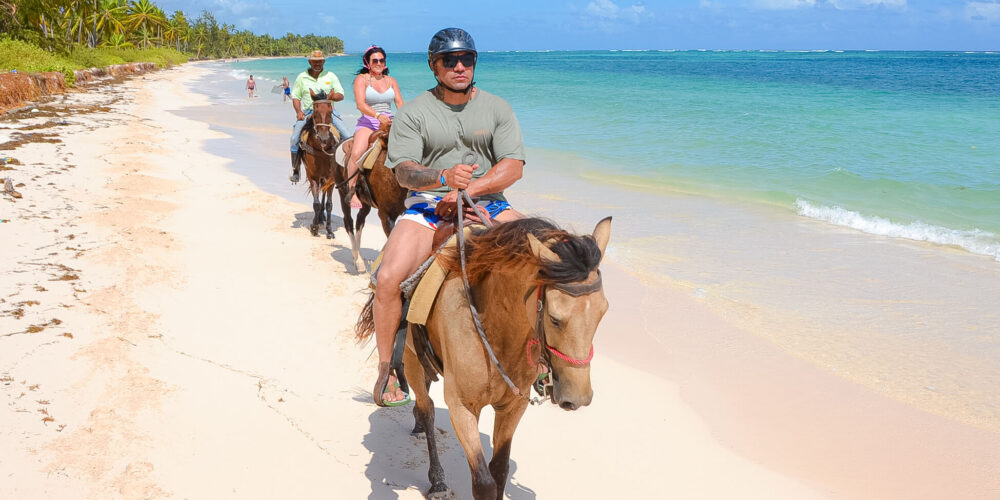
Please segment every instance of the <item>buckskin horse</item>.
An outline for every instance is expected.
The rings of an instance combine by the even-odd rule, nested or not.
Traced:
[[[325,90],[315,94],[310,88],[310,94],[313,99],[313,112],[311,116],[311,126],[307,126],[306,140],[300,142],[306,174],[313,199],[314,218],[309,228],[312,235],[317,236],[320,225],[324,225],[328,239],[334,237],[331,225],[332,200],[330,191],[323,187],[328,180],[332,179],[336,170],[334,158],[335,151],[342,140],[336,131],[331,131],[333,105]]]
[[[355,147],[353,138],[346,140],[335,159],[336,165],[332,176],[323,187],[323,191],[331,191],[335,187],[338,191],[342,208],[345,228],[351,241],[353,259],[357,272],[365,271],[365,265],[360,255],[361,234],[364,227],[366,218],[373,207],[377,209],[386,237],[391,232],[396,220],[405,210],[404,201],[407,191],[398,184],[393,171],[385,166],[388,143],[388,137],[391,125],[383,124],[370,137],[366,149],[371,156],[365,156],[358,160],[358,169],[354,174],[357,178],[354,190],[350,188],[346,165],[350,158],[351,148]],[[355,193],[362,205],[357,214],[356,219],[352,218],[350,199]],[[370,165],[372,168],[363,168],[362,165]]]
[[[404,359],[404,372],[414,396],[415,433],[425,432],[429,455],[430,498],[451,498],[437,452],[434,422],[434,405],[428,394],[430,384],[440,372],[444,378],[444,394],[453,427],[467,457],[472,475],[473,495],[476,500],[502,498],[508,475],[511,442],[516,428],[528,404],[528,391],[539,375],[538,363],[548,367],[552,381],[551,401],[566,410],[574,410],[591,402],[590,364],[596,328],[608,307],[598,267],[610,237],[611,217],[598,223],[592,235],[579,236],[563,231],[544,219],[529,218],[503,223],[469,237],[466,247],[468,283],[463,279],[458,249],[446,248],[440,256],[448,273],[423,327],[411,323]],[[481,409],[491,404],[496,412],[493,436],[493,459],[487,464],[479,437],[478,423]],[[374,332],[370,299],[356,325],[357,340],[364,341]],[[481,311],[482,330],[476,330],[476,314],[470,305]]]

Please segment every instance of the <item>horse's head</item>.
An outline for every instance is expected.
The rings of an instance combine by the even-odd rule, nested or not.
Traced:
[[[552,372],[554,386],[552,400],[565,410],[573,410],[590,404],[593,394],[590,378],[590,361],[593,355],[593,339],[598,325],[608,308],[598,267],[610,237],[611,216],[599,222],[591,236],[569,236],[562,240],[542,242],[529,232],[528,238],[532,253],[538,258],[540,268],[539,277],[542,283],[538,299],[536,328],[540,328],[543,351]]]
[[[313,114],[312,112],[313,125],[316,132],[316,136],[323,145],[323,150],[332,150],[330,146],[335,140],[330,140],[335,137],[330,131],[332,124],[332,120],[333,104],[328,95],[324,90],[317,93],[310,89],[309,91],[313,101]]]

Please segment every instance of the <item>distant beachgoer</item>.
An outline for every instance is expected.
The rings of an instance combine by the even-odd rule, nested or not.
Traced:
[[[351,177],[358,168],[357,163],[361,154],[365,151],[371,134],[379,129],[380,125],[390,123],[393,116],[391,107],[394,102],[397,110],[403,106],[403,100],[396,80],[389,76],[385,50],[372,44],[362,55],[363,67],[358,70],[354,83],[354,97],[361,115],[356,124],[354,142],[348,167],[349,186],[352,191],[357,181],[356,177]],[[362,208],[355,194],[351,204],[352,208]]]
[[[248,80],[246,83],[246,88],[248,91],[248,98],[251,99],[254,97],[255,82],[253,76],[254,75],[250,75]]]
[[[299,74],[292,85],[291,97],[296,114],[296,120],[290,140],[290,146],[292,166],[292,173],[288,179],[293,183],[297,183],[300,179],[299,167],[302,157],[299,148],[300,135],[306,123],[308,115],[312,113],[313,101],[309,91],[318,92],[323,91],[327,93],[331,101],[338,102],[344,99],[343,88],[337,76],[332,72],[324,70],[325,56],[321,50],[314,50],[309,57],[309,69]],[[348,132],[339,113],[333,109],[332,114],[332,124],[341,136],[341,140],[345,140],[351,136]]]
[[[283,102],[285,102],[291,98],[291,86],[287,78],[287,76],[283,76],[283,82],[282,84],[284,97],[283,98]]]

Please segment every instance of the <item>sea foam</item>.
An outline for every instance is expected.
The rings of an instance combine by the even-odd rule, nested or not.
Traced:
[[[816,206],[799,198],[795,203],[795,208],[800,215],[872,234],[922,241],[938,244],[958,246],[973,253],[987,255],[1000,262],[1000,235],[978,229],[968,230],[959,230],[927,224],[919,221],[902,224],[880,217],[863,215],[857,212],[838,207]]]

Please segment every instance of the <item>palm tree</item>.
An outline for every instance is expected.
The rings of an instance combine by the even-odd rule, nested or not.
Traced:
[[[135,46],[131,42],[127,40],[124,34],[120,33],[114,33],[101,45],[117,49],[130,48]]]
[[[122,0],[93,0],[97,3],[92,16],[93,31],[95,38],[94,42],[91,46],[95,46],[97,41],[102,39],[106,40],[114,34],[124,34],[126,27],[123,20],[127,12],[127,7]]]
[[[128,7],[129,12],[126,18],[127,22],[143,42],[143,47],[148,47],[150,39],[153,39],[153,32],[162,22],[163,18],[158,8],[148,0],[133,0]]]

